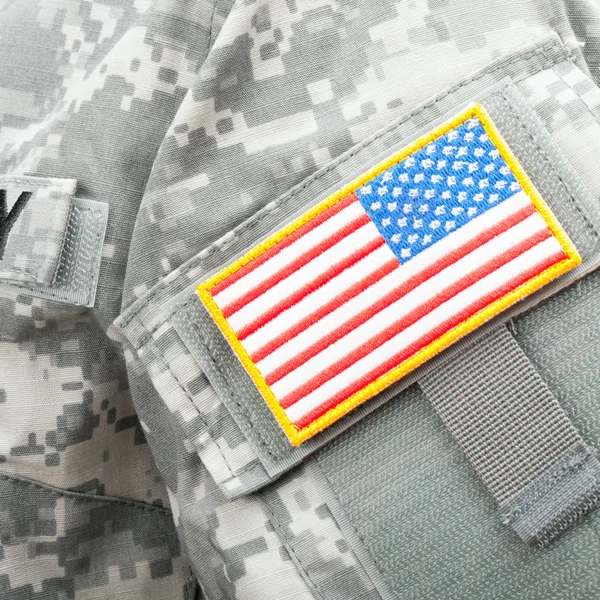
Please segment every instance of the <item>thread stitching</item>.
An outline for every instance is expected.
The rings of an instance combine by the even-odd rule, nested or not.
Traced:
[[[42,489],[53,495],[61,497],[69,497],[79,501],[87,501],[92,502],[96,501],[106,503],[124,505],[150,512],[155,512],[165,517],[172,517],[172,511],[161,507],[148,505],[142,502],[114,497],[88,494],[67,490],[60,489],[50,485],[19,476],[4,473],[0,473],[0,479],[14,482],[24,486],[32,487]]]

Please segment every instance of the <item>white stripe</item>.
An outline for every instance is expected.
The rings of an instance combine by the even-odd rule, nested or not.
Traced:
[[[233,314],[228,319],[230,325],[236,332],[304,286],[312,282],[317,277],[354,252],[381,236],[373,222],[369,222],[352,233],[280,282]]]
[[[519,192],[445,237],[420,253],[414,258],[405,263],[399,271],[390,276],[386,281],[393,281],[395,287],[436,262],[443,256],[449,253],[509,216],[531,204],[527,194]],[[296,324],[302,319],[312,314],[326,302],[344,291],[347,287],[342,284],[338,289],[335,278],[327,285],[313,293],[244,340],[244,347],[251,354],[269,342],[278,335]],[[370,293],[374,293],[373,302],[379,298],[373,289],[369,288]],[[357,276],[354,282],[359,281],[361,277]],[[388,251],[387,243],[384,252]],[[389,256],[393,256],[390,249]],[[378,267],[386,261],[384,259]],[[328,299],[325,294],[330,294]]]
[[[364,216],[365,212],[359,201],[354,201],[336,214],[298,239],[252,271],[214,296],[216,303],[222,308],[242,297],[263,281],[286,266],[306,252],[333,235],[342,228],[359,217]]]
[[[308,315],[312,314],[333,299],[342,294],[358,282],[370,275],[389,261],[395,261],[399,269],[400,263],[386,243],[332,279],[320,288],[280,314],[254,333],[248,336],[243,342],[245,349],[251,354],[299,322]]]
[[[452,238],[452,246],[441,255],[434,246],[430,248],[341,306],[324,317],[284,344],[256,364],[265,376],[364,310],[368,308],[417,274],[441,259],[450,251],[458,248],[489,227],[475,227],[477,218],[469,224],[474,225],[465,236],[461,229],[450,235],[446,239]],[[509,247],[524,239],[533,233],[546,228],[546,224],[539,214],[535,213],[514,228],[488,242],[484,247],[488,253],[473,253],[450,266],[420,285],[407,295],[385,310],[394,321],[398,311],[417,301],[411,308],[415,307],[428,299],[430,290],[435,294],[445,282],[452,281],[452,277],[459,278],[475,268],[473,261],[479,258],[482,265],[492,256],[489,252],[496,250],[501,254]],[[371,326],[368,321],[362,327],[368,337]],[[385,326],[389,324],[386,319]]]
[[[451,299],[429,313],[420,320],[342,372],[337,375],[284,411],[293,423],[320,405],[355,381],[359,379],[427,333],[461,311],[465,307],[497,289],[521,273],[535,266],[562,249],[556,238],[549,238],[461,292]]]
[[[512,228],[479,247],[461,259],[441,271],[404,296],[381,311],[271,386],[274,394],[281,399],[327,368],[394,324],[401,318],[436,296],[448,287],[488,262],[542,230],[547,229],[546,223],[538,213],[535,213]],[[312,343],[317,339],[316,335],[320,332],[319,338],[325,335],[326,329],[322,319],[312,332]],[[257,365],[263,374],[269,374],[262,364],[276,355],[281,360],[282,347]],[[297,346],[292,343],[286,344],[287,358],[292,358],[298,354]],[[367,307],[371,305],[371,296],[367,291],[361,299]],[[337,322],[346,322],[339,318]]]

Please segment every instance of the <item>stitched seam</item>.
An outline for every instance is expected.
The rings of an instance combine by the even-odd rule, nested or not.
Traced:
[[[149,505],[142,502],[110,496],[104,496],[61,489],[50,485],[27,478],[15,475],[4,473],[0,473],[0,479],[14,482],[24,486],[34,487],[42,489],[55,496],[69,497],[79,501],[101,502],[129,506],[150,512],[154,512],[166,517],[172,517],[172,511],[168,509],[156,506]]]
[[[239,239],[241,235],[250,231],[278,208],[288,202],[310,185],[317,182],[332,170],[338,167],[358,153],[363,151],[376,141],[398,129],[402,125],[422,112],[431,108],[451,94],[491,73],[501,70],[512,64],[519,62],[525,62],[538,55],[546,56],[546,51],[560,46],[555,42],[551,42],[542,47],[537,48],[491,67],[480,72],[447,89],[430,101],[411,112],[394,124],[361,143],[351,153],[342,155],[323,169],[316,172],[297,188],[291,191],[277,200],[267,205],[252,217],[231,231],[232,237],[225,240]],[[202,260],[219,250],[223,250],[223,239],[221,238],[179,268],[178,278],[197,266]],[[130,307],[131,312],[120,319],[121,327],[126,327],[136,316],[166,285],[164,279],[157,283],[155,288],[149,292],[147,297],[136,306]],[[564,51],[561,56],[549,59],[547,64],[522,76],[527,78],[549,68],[558,63],[571,58],[575,51],[569,52]],[[521,81],[518,77],[513,81]]]
[[[263,492],[259,492],[259,497],[261,498],[269,513],[268,518],[272,525],[279,533],[279,537],[291,555],[294,557],[303,576],[308,583],[314,595],[320,600],[325,600],[317,585],[310,577],[305,566],[299,556],[295,551],[292,540],[279,521],[276,516]]]
[[[174,381],[189,400],[192,406],[197,413],[209,436],[209,438],[216,446],[230,474],[232,479],[236,477],[226,457],[220,444],[212,434],[205,418],[200,412],[194,403],[191,395],[182,383],[173,372],[170,365],[160,349],[151,337],[147,343],[158,353],[162,366],[166,367],[168,372]],[[143,324],[140,325],[147,331]]]
[[[359,530],[358,526],[353,523],[348,514],[339,496],[339,495],[325,471],[321,466],[318,456],[315,456],[315,461],[324,477],[331,489],[332,493],[347,517],[347,522],[349,523],[371,558],[375,567],[381,575],[383,577],[387,580],[385,576],[385,571],[377,561],[370,547],[366,542],[366,535]]]
[[[218,3],[218,0],[215,0],[209,24],[208,33],[209,33],[207,47],[205,53],[207,56],[213,43],[213,27],[214,19]]]
[[[521,116],[517,113],[511,103],[509,98],[506,96],[505,91],[502,91],[502,96],[506,101],[508,110],[512,113],[515,118],[528,137],[535,146],[546,164],[548,164],[552,169],[552,164],[546,152],[538,143],[527,127]],[[563,188],[570,202],[578,213],[594,237],[598,240],[600,239],[598,233],[581,208],[577,203],[573,195],[568,186],[560,175],[553,170],[553,172]]]

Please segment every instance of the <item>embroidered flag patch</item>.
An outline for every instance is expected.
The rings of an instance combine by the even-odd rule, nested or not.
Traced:
[[[297,446],[497,314],[582,261],[576,249],[503,140],[482,106],[475,105],[389,158],[288,225],[197,288],[200,297],[293,444]]]

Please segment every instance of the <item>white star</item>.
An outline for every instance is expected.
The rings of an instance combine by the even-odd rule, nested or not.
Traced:
[[[471,163],[469,163],[468,169],[470,174],[471,173],[474,172],[478,170],[478,164],[475,162]]]
[[[429,155],[435,153],[436,149],[436,145],[432,143],[430,143],[426,148],[426,154]]]
[[[489,156],[493,159],[496,160],[500,155],[499,151],[496,149],[494,149],[489,152]]]
[[[371,185],[365,185],[367,186],[363,186],[360,190],[361,195],[364,195],[372,193],[372,189]]]
[[[480,189],[484,189],[488,187],[489,185],[489,180],[486,178],[484,178],[479,181],[479,185],[478,183]]]
[[[489,197],[489,202],[492,203],[497,202],[499,198],[499,195],[497,194],[491,194]]]
[[[429,205],[424,203],[425,204],[421,204],[419,208],[419,212],[424,213],[428,212],[429,208]]]
[[[474,181],[472,177],[468,177],[464,179],[463,180],[462,182],[464,186],[469,187],[474,185]]]
[[[473,152],[474,156],[478,158],[482,157],[485,153],[485,151],[481,148],[475,148],[475,150]]]
[[[401,218],[400,217],[397,221],[398,226],[401,227],[406,227],[407,225],[407,218],[405,217]]]
[[[417,183],[418,183],[424,180],[424,174],[422,173],[417,173],[414,178],[414,182]]]
[[[415,158],[413,156],[409,156],[409,157],[405,159],[404,164],[405,168],[408,168],[414,166],[415,162]]]
[[[456,155],[458,157],[464,156],[468,154],[468,148],[465,146],[461,146],[458,151]]]
[[[435,190],[431,189],[429,189],[425,191],[424,196],[427,199],[431,199],[435,197]]]
[[[445,207],[443,206],[439,206],[435,208],[434,214],[437,216],[439,216],[446,213]]]
[[[405,203],[403,207],[404,214],[405,213],[410,213],[412,210],[412,204],[406,203]]]
[[[395,211],[397,207],[397,203],[396,202],[392,202],[387,204],[388,210],[391,212]]]
[[[401,182],[405,183],[409,181],[409,177],[407,173],[401,173],[398,178]]]
[[[488,134],[484,133],[479,136],[479,140],[480,142],[484,142],[488,141],[489,137]]]
[[[429,227],[433,230],[435,230],[440,227],[441,223],[439,220],[433,220],[429,225]]]
[[[510,185],[511,192],[512,191],[517,191],[521,189],[521,187],[519,183],[517,182],[512,182]]]
[[[386,171],[382,177],[381,180],[382,183],[392,180],[392,174],[390,171]]]
[[[382,205],[380,201],[376,201],[371,204],[370,208],[375,211],[380,209]]]
[[[437,184],[442,180],[442,176],[438,174],[435,174],[431,176],[430,179],[433,184]]]
[[[454,216],[457,216],[464,212],[464,208],[459,206],[457,207],[453,207],[451,211]]]
[[[391,237],[391,241],[396,244],[400,242],[401,238],[401,234],[397,233],[392,236]]]
[[[416,234],[412,234],[407,237],[409,244],[414,244],[419,238],[420,237]]]
[[[422,244],[425,245],[431,242],[432,238],[432,236],[431,234],[427,234],[423,236]]]
[[[467,132],[464,136],[464,140],[467,142],[472,142],[474,138],[474,133],[472,132]]]
[[[473,196],[473,200],[477,202],[479,202],[483,201],[484,197],[484,194],[482,193],[478,193]]]
[[[465,163],[462,161],[454,161],[453,165],[452,166],[453,170],[458,170],[462,169]]]
[[[422,219],[415,219],[413,222],[413,227],[415,230],[418,229],[422,228],[423,224],[423,223]]]
[[[450,141],[452,141],[458,138],[458,132],[455,130],[451,130],[447,135],[447,139]]]
[[[436,167],[439,171],[440,170],[446,167],[447,161],[445,160],[439,160],[437,163]]]
[[[396,187],[394,187],[392,192],[392,196],[395,198],[396,198],[401,195],[402,191],[402,188]]]
[[[456,148],[455,146],[445,146],[442,151],[443,154],[447,156],[451,155],[453,153]]]
[[[387,218],[382,219],[381,224],[384,227],[386,227],[390,225],[391,223],[391,218],[389,217],[385,217]]]
[[[445,227],[446,231],[449,231],[455,228],[455,221],[451,220],[446,222]]]
[[[499,171],[503,176],[507,176],[510,172],[510,169],[506,164],[499,169]]]
[[[451,198],[451,192],[448,190],[444,190],[446,191],[442,192],[441,197],[442,199],[447,200]]]
[[[380,186],[377,191],[379,195],[380,196],[384,196],[388,191],[388,190],[387,186]]]
[[[471,129],[478,125],[479,122],[477,118],[473,117],[471,117],[467,122],[467,129]]]
[[[449,176],[447,179],[447,185],[450,186],[456,185],[456,177],[454,176]]]
[[[409,190],[409,197],[413,198],[418,196],[419,195],[419,191],[417,188],[413,188]]]
[[[467,212],[468,217],[471,217],[477,213],[477,208],[475,207],[469,207],[468,211]]]
[[[494,186],[495,188],[500,190],[505,188],[507,182],[504,180],[500,180],[496,182]]]
[[[495,168],[495,166],[493,163],[489,163],[484,167],[484,171],[487,173],[488,173],[492,172]]]
[[[401,257],[403,258],[407,258],[411,256],[411,251],[409,248],[405,248],[401,250]]]
[[[421,166],[425,169],[431,168],[432,167],[434,163],[431,159],[428,158],[421,161]]]
[[[463,201],[467,200],[467,193],[463,191],[462,191],[458,193],[458,197],[457,198],[459,202],[465,202]]]

